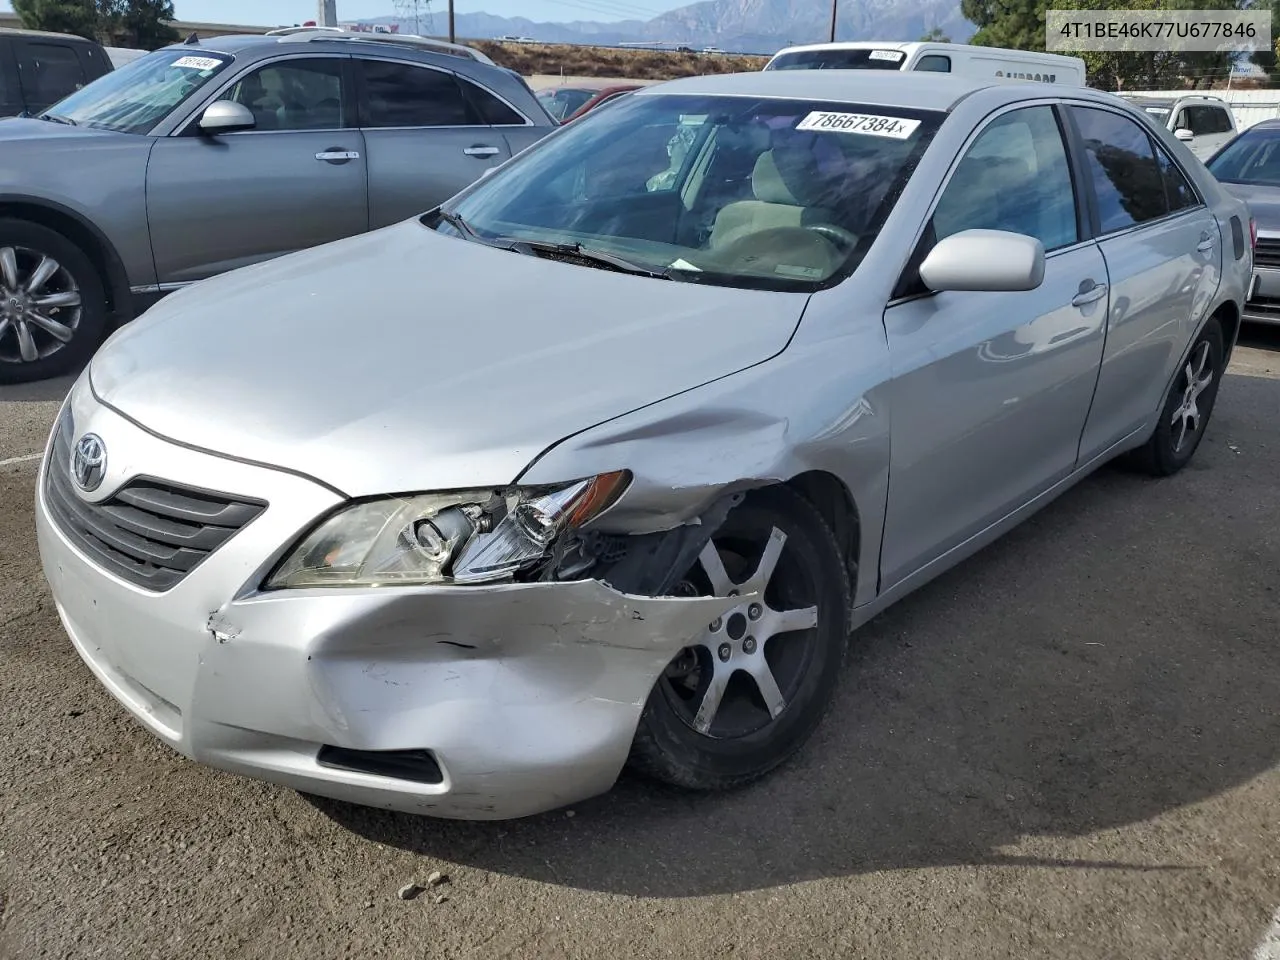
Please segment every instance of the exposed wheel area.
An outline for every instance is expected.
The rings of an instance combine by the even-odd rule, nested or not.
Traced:
[[[680,651],[659,678],[644,710],[633,750],[632,765],[658,779],[694,789],[728,788],[753,780],[784,761],[801,746],[819,722],[834,692],[845,648],[849,586],[833,535],[816,509],[788,487],[773,487],[750,494],[708,543],[676,592],[688,595],[742,597],[744,602],[710,624],[696,641]]]
[[[40,225],[18,220],[0,220],[0,383],[18,383],[51,377],[72,371],[88,357],[101,340],[106,317],[106,306],[101,279],[85,253],[63,236]]]

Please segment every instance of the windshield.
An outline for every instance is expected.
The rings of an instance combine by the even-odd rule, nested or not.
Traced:
[[[821,49],[780,54],[766,67],[770,70],[858,69],[900,70],[906,55],[900,50],[844,49]]]
[[[1280,129],[1246,131],[1208,162],[1208,168],[1219,181],[1249,184],[1280,186]]]
[[[448,203],[436,228],[451,235],[509,246],[511,239],[542,244],[543,250],[516,249],[608,269],[597,254],[668,279],[762,289],[812,291],[843,279],[861,262],[943,116],[937,112],[793,100],[648,94],[625,97],[604,111],[593,111]],[[565,257],[565,247],[587,256]]]
[[[48,113],[83,126],[135,134],[147,134],[155,125],[233,62],[232,56],[186,47],[161,49],[108,73],[49,108]]]

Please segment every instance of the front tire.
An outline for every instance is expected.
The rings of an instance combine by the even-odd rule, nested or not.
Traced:
[[[107,316],[106,300],[102,280],[87,255],[66,237],[41,225],[18,219],[0,219],[0,384],[13,384],[55,377],[77,370],[87,361],[102,340]]]
[[[1224,369],[1224,338],[1219,321],[1215,317],[1209,319],[1195,340],[1186,360],[1173,379],[1152,436],[1144,446],[1134,451],[1130,461],[1136,467],[1154,476],[1165,477],[1177,473],[1190,462],[1203,437],[1212,413]]]
[[[696,643],[683,649],[670,663],[651,692],[640,719],[629,762],[632,767],[656,779],[692,790],[729,789],[759,778],[792,756],[812,734],[832,702],[847,645],[850,580],[833,532],[814,506],[790,488],[778,486],[756,491],[732,511],[677,590],[687,595],[747,595],[759,589],[763,603],[752,599],[710,625]]]

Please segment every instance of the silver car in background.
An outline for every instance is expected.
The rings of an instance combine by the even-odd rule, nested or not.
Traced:
[[[1255,234],[1255,282],[1244,310],[1244,320],[1255,323],[1280,324],[1280,120],[1270,120],[1253,125],[1207,161],[1208,168],[1226,190],[1246,202],[1250,210]]]
[[[471,49],[422,38],[289,30],[285,35],[225,37],[164,48],[113,71],[32,118],[0,122],[0,384],[45,378],[77,369],[100,343],[107,325],[132,318],[167,293],[219,273],[394,223],[435,206],[556,127],[522,78]]]
[[[831,703],[851,630],[1015,524],[1121,453],[1157,476],[1180,471],[1203,438],[1238,327],[1251,265],[1244,204],[1224,192],[1180,142],[1119,99],[1089,89],[920,75],[795,71],[698,78],[647,88],[566,128],[430,213],[367,235],[234,272],[176,294],[107,342],[65,402],[39,475],[36,512],[42,563],[67,633],[90,669],[143,725],[179,752],[207,764],[347,801],[447,817],[506,818],[539,812],[608,790],[625,764],[683,788],[728,789],[766,774],[802,747]]]

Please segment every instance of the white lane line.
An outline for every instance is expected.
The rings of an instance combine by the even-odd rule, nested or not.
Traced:
[[[1272,919],[1271,925],[1253,952],[1251,960],[1280,960],[1280,910],[1277,910]]]
[[[41,452],[27,455],[0,460],[0,467],[14,465],[39,460],[43,455]]]

